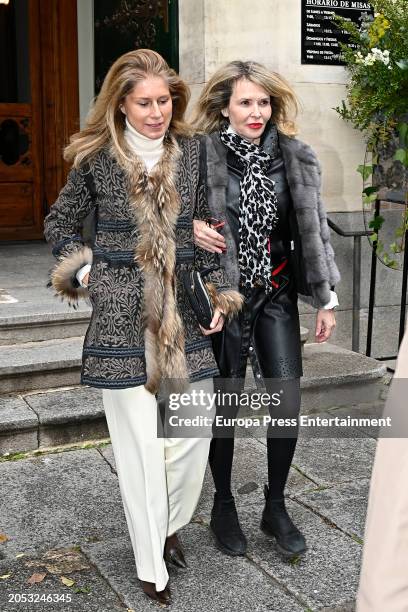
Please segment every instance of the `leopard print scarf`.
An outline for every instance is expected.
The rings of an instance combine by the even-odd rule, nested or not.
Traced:
[[[220,138],[224,145],[230,149],[244,162],[245,168],[241,181],[240,198],[240,213],[239,236],[238,261],[240,272],[240,282],[244,288],[249,290],[256,285],[264,286],[267,293],[272,291],[272,272],[268,244],[271,232],[276,226],[278,220],[277,209],[277,199],[275,191],[275,182],[267,177],[267,169],[273,157],[258,146],[249,142],[233,131],[226,125],[220,129]],[[276,126],[272,125],[272,130],[276,130]]]

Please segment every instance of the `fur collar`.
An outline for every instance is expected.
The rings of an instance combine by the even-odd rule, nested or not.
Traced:
[[[180,208],[180,200],[175,184],[177,165],[181,155],[180,147],[173,136],[168,136],[164,142],[164,153],[149,175],[141,159],[134,155],[124,156],[116,149],[111,148],[111,152],[125,172],[129,183],[129,201],[132,214],[139,230],[139,239],[135,248],[135,260],[144,275],[145,358],[147,378],[146,389],[155,394],[163,381],[165,387],[180,386],[184,388],[188,375],[184,349],[185,341],[182,321],[177,309],[175,294],[175,274],[176,252],[175,227]]]

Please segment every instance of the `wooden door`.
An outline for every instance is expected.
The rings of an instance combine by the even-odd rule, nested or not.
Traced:
[[[0,240],[27,240],[43,238],[43,220],[65,180],[67,169],[62,157],[62,151],[72,133],[79,129],[79,118],[76,0],[9,0],[8,5],[0,4]]]
[[[42,123],[40,66],[39,13],[39,0],[11,0],[8,5],[0,4],[0,175],[0,239],[26,239],[42,237],[43,202],[42,177]]]

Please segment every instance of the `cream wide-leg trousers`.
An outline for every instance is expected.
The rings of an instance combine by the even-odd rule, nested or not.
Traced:
[[[173,534],[190,521],[199,499],[208,457],[210,438],[161,438],[157,436],[158,408],[156,398],[142,386],[123,389],[103,389],[103,403],[113,449],[124,510],[134,553],[138,579],[156,584],[156,591],[163,591],[168,581],[168,574],[163,556],[166,537]],[[209,394],[213,394],[213,382],[211,378],[190,384],[190,391],[203,390]]]
[[[357,612],[408,612],[408,421],[407,402],[408,378],[408,332],[407,330],[400,348],[396,369],[384,412],[384,416],[390,416],[393,422],[393,426],[400,434],[401,438],[390,438],[382,437],[378,441],[371,482],[365,533],[361,574],[356,608]]]

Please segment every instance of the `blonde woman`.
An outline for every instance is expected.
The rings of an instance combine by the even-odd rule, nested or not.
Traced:
[[[194,247],[192,218],[207,214],[205,192],[199,173],[199,142],[189,136],[183,117],[189,97],[188,87],[157,53],[150,50],[136,50],[121,56],[110,69],[84,129],[72,137],[64,157],[74,164],[67,181],[45,222],[45,236],[54,246],[53,253],[59,260],[52,274],[52,284],[58,295],[74,303],[81,297],[90,297],[92,313],[83,348],[82,383],[102,389],[104,406],[115,458],[125,514],[133,548],[138,576],[145,594],[163,604],[171,602],[166,562],[184,567],[186,563],[176,532],[190,520],[200,493],[208,454],[209,438],[165,439],[157,434],[158,413],[156,395],[163,381],[169,387],[179,388],[180,381],[190,380],[190,390],[197,387],[211,393],[213,376],[218,373],[209,335],[221,331],[224,319],[239,309],[242,297],[230,289],[220,267],[209,275],[214,303],[214,315],[210,330],[201,329],[188,302],[180,277],[182,271],[215,264],[214,256]],[[83,219],[93,211],[97,232],[91,248],[84,245],[80,229]]]
[[[279,551],[288,558],[306,551],[305,539],[286,511],[284,491],[296,444],[302,365],[297,298],[300,293],[317,308],[316,342],[328,340],[335,323],[333,308],[338,303],[336,295],[332,290],[340,277],[333,258],[325,212],[320,197],[320,167],[315,155],[309,146],[295,139],[296,127],[292,119],[297,110],[296,95],[284,78],[255,62],[234,61],[220,68],[205,86],[198,101],[194,121],[196,130],[203,133],[206,153],[208,202],[212,219],[194,221],[196,244],[212,253],[217,253],[235,287],[246,297],[239,317],[225,325],[222,332],[212,339],[222,378],[217,383],[222,389],[237,390],[242,386],[249,354],[256,380],[265,385],[271,398],[269,409],[271,418],[289,419],[282,428],[269,426],[267,442],[268,484],[264,490],[266,501],[261,523],[262,530],[275,538]],[[210,525],[221,550],[230,555],[245,555],[247,543],[239,522],[231,487],[231,472],[234,448],[233,429],[226,427],[220,432],[215,431],[210,450],[210,463],[216,490]],[[238,409],[217,406],[218,414],[234,416]]]

